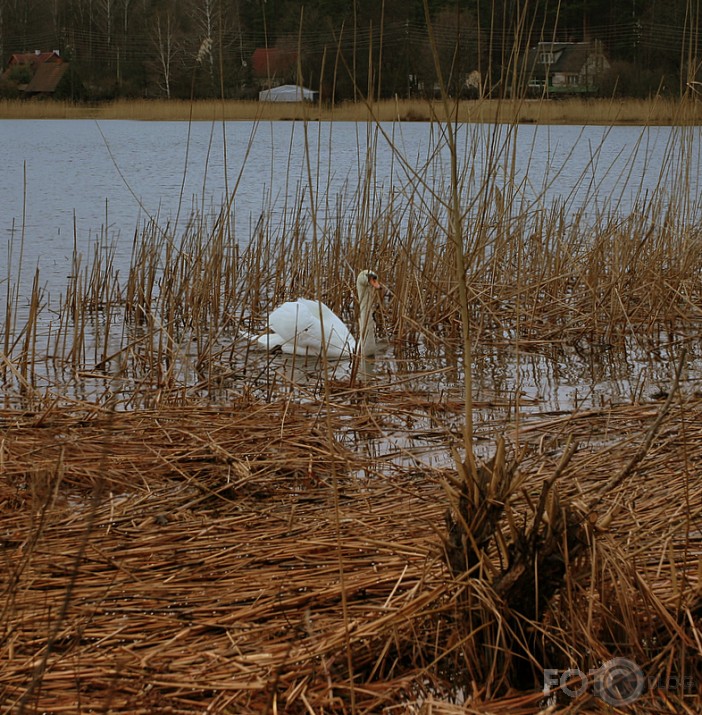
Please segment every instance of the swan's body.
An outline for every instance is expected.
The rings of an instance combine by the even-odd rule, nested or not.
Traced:
[[[346,325],[330,308],[320,301],[299,298],[295,301],[286,302],[277,308],[269,315],[268,324],[269,332],[256,338],[258,345],[269,350],[279,347],[284,353],[302,355],[320,355],[325,354],[329,357],[342,357],[352,355],[356,350],[356,341]],[[360,306],[359,321],[359,341],[361,354],[368,355],[375,352],[375,333],[372,315],[372,302],[374,289],[380,288],[376,273],[366,270],[360,273],[357,280],[357,289]]]
[[[258,344],[270,350],[279,346],[284,353],[305,355],[310,354],[319,355],[322,351],[323,340],[327,346],[327,355],[331,357],[339,357],[345,354],[351,354],[355,349],[355,340],[347,327],[339,317],[322,302],[300,298],[295,301],[286,302],[278,307],[268,317],[268,327],[271,332],[258,337]]]

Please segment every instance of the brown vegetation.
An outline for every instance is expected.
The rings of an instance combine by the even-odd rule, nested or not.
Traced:
[[[539,688],[542,667],[593,669],[618,653],[639,664],[652,686],[634,705],[636,712],[693,702],[700,683],[699,626],[702,613],[699,572],[701,493],[694,485],[702,454],[699,430],[702,402],[683,401],[665,419],[643,463],[616,491],[604,493],[595,513],[587,511],[617,467],[631,461],[660,409],[655,406],[627,406],[529,425],[529,443],[557,445],[573,438],[582,446],[565,465],[553,451],[531,450],[519,464],[518,489],[504,494],[509,525],[492,556],[468,569],[448,569],[437,527],[446,511],[448,470],[427,468],[399,473],[390,460],[371,461],[328,437],[326,420],[318,417],[318,406],[271,405],[239,400],[223,408],[192,405],[121,414],[86,406],[38,413],[3,411],[3,588],[0,692],[10,712],[70,712],[106,708],[114,712],[305,712],[536,712],[546,705]],[[546,476],[555,490],[544,512],[547,528],[557,534],[559,508],[580,520],[583,548],[567,552],[559,587],[534,615],[517,610],[504,582],[493,576],[501,546],[521,524],[539,526],[537,504]],[[343,399],[331,425],[361,428],[394,412],[382,395],[354,404]],[[610,712],[591,690],[569,703],[581,712]],[[515,692],[517,665],[533,675]],[[466,710],[447,704],[453,699],[466,700]],[[488,540],[500,534],[488,523]],[[619,435],[609,447],[596,443]],[[666,690],[669,682],[690,684]]]
[[[189,101],[183,100],[122,100],[97,104],[76,104],[72,102],[0,100],[0,119],[120,119],[162,121],[239,121],[274,120],[347,121],[445,121],[446,113],[439,102],[397,99],[377,101],[370,104],[348,102],[337,105],[289,103],[261,103],[256,101],[210,100]],[[545,100],[534,99],[461,101],[456,107],[452,104],[450,117],[461,122],[500,123],[615,125],[620,124],[645,125],[676,125],[699,124],[702,119],[702,109],[697,101],[688,99],[681,101],[658,98],[654,100],[615,99],[579,99]]]
[[[353,275],[339,258],[346,253],[352,266],[368,264],[370,245],[341,242],[315,256],[310,242],[258,240],[242,251],[228,251],[224,233],[215,231],[203,242],[197,233],[172,255],[159,291],[153,281],[161,234],[152,234],[137,251],[126,288],[101,264],[76,271],[62,323],[54,328],[50,360],[41,357],[41,300],[3,364],[6,396],[23,407],[2,412],[4,603],[0,691],[16,711],[64,711],[108,707],[113,711],[244,712],[459,712],[450,701],[467,699],[470,712],[537,712],[548,704],[540,690],[544,668],[593,670],[612,657],[630,658],[655,685],[634,704],[638,711],[694,701],[699,683],[700,493],[695,484],[700,459],[700,400],[677,395],[653,433],[660,404],[637,404],[549,417],[496,409],[475,434],[482,441],[502,432],[511,448],[483,465],[475,488],[465,472],[400,458],[388,435],[421,431],[437,456],[461,446],[455,430],[463,406],[459,390],[443,397],[426,388],[461,339],[439,237],[412,251],[412,232],[400,244],[377,242],[372,253],[396,289],[383,314],[395,337],[396,368],[368,387],[330,380],[316,368],[311,381],[301,382],[278,363],[248,354],[245,341],[220,339],[255,327],[268,305],[296,292],[308,275],[320,276],[319,294],[346,316]],[[625,266],[639,260],[639,281],[630,283],[618,262],[599,262],[604,235],[574,260],[574,251],[527,250],[519,284],[507,278],[513,244],[503,243],[471,283],[471,313],[479,355],[506,349],[513,340],[499,336],[519,326],[524,349],[554,350],[612,340],[625,352],[627,324],[645,343],[659,346],[697,318],[693,304],[700,273],[683,236],[666,233],[626,250],[610,235]],[[98,319],[105,332],[121,329],[121,314],[127,318],[127,339],[118,355],[85,350]],[[58,382],[69,366],[95,393],[89,402]],[[560,705],[605,712],[606,705],[589,691]],[[635,460],[636,467],[610,489],[612,475]],[[41,375],[51,364],[58,368],[49,389]],[[179,334],[190,334],[189,370]],[[422,345],[423,368],[413,367],[413,351]],[[518,396],[500,393],[503,404],[518,408]],[[467,532],[479,547],[466,561]],[[456,524],[474,524],[457,539]],[[448,511],[453,527],[439,528]],[[574,541],[561,529],[571,524]],[[336,269],[343,283],[330,282]]]

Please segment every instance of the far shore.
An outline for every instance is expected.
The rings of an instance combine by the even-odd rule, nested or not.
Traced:
[[[367,104],[347,102],[336,105],[304,103],[276,103],[234,100],[120,100],[102,103],[75,103],[38,99],[28,100],[0,100],[0,119],[79,119],[169,121],[260,121],[281,120],[334,121],[446,121],[447,115],[443,103],[418,100],[384,100]],[[458,103],[450,102],[448,114],[452,120],[464,123],[615,125],[693,125],[702,123],[702,103],[694,99],[673,100],[657,98],[649,100],[620,99],[589,99],[573,98],[556,100],[465,100]]]

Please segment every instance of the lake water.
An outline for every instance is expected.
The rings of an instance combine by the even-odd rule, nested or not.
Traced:
[[[79,252],[88,252],[95,237],[102,236],[117,246],[117,264],[128,265],[132,236],[150,218],[176,235],[194,210],[201,215],[219,211],[230,200],[237,240],[245,244],[262,214],[277,218],[294,209],[308,214],[313,208],[320,224],[333,222],[338,212],[359,201],[359,187],[370,186],[375,197],[392,197],[396,208],[404,195],[416,202],[416,191],[441,190],[449,175],[449,158],[439,126],[426,123],[385,124],[377,128],[355,123],[233,122],[222,124],[176,122],[8,120],[0,122],[4,169],[0,174],[0,231],[6,242],[15,243],[14,256],[22,236],[27,287],[37,264],[46,285],[54,292],[62,290],[75,240]],[[700,129],[621,127],[525,126],[496,128],[476,126],[459,127],[458,136],[466,205],[487,172],[503,188],[514,168],[513,191],[519,211],[558,203],[570,212],[625,212],[657,190],[661,195],[684,187],[689,196],[688,216],[699,211]]]
[[[426,123],[383,124],[377,127],[353,123],[236,122],[206,123],[113,121],[4,121],[0,122],[4,169],[0,174],[0,231],[4,241],[0,267],[0,305],[5,299],[7,282],[18,287],[18,310],[25,308],[36,267],[52,305],[65,292],[73,250],[88,256],[97,237],[115,248],[115,267],[126,276],[135,232],[151,221],[176,237],[192,216],[214,216],[226,205],[237,242],[246,244],[263,216],[274,224],[292,213],[316,221],[320,231],[330,230],[341,217],[364,220],[357,206],[363,201],[393,203],[393,212],[402,217],[404,205],[433,205],[433,194],[446,195],[451,163],[440,126]],[[459,126],[458,139],[462,195],[467,209],[488,176],[511,202],[515,213],[553,206],[587,221],[603,215],[627,215],[655,196],[664,203],[670,195],[683,204],[685,217],[696,221],[700,211],[700,128],[531,126]],[[507,392],[519,389],[550,409],[571,408],[585,392],[591,405],[611,397],[627,400],[645,388],[638,367],[631,375],[613,370],[583,383],[583,367],[555,366],[541,355],[525,360],[518,377],[514,367],[501,366]],[[486,392],[494,388],[495,366],[487,368]],[[650,369],[645,382],[655,385],[660,376]]]

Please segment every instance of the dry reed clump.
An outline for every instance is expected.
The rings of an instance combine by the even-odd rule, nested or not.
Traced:
[[[483,500],[465,494],[477,519],[468,530],[478,548],[466,562],[467,542],[436,531],[450,503],[455,524],[471,514],[447,493],[447,480],[460,484],[446,469],[404,470],[345,449],[330,439],[318,406],[272,405],[249,401],[219,409],[198,405],[125,413],[102,411],[92,406],[35,413],[3,411],[3,579],[0,693],[10,712],[48,711],[177,712],[457,712],[452,702],[463,701],[463,712],[539,712],[549,704],[542,691],[543,669],[596,668],[615,655],[633,660],[646,676],[646,689],[631,707],[633,713],[694,707],[702,679],[700,572],[702,500],[694,481],[702,459],[702,402],[685,400],[659,418],[660,410],[634,405],[520,424],[523,443],[541,447],[521,454],[518,465],[501,448],[484,467]],[[519,534],[535,534],[531,554],[547,556],[531,574],[519,569]],[[591,689],[571,701],[557,691],[551,696],[581,711],[610,712]],[[523,608],[528,590],[508,587],[533,574],[544,589],[537,609]],[[559,536],[564,514],[577,519],[580,549]],[[355,408],[358,425],[383,412],[383,405],[370,403]],[[541,571],[562,558],[552,583]],[[613,471],[624,475],[610,492]]]

